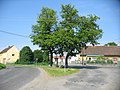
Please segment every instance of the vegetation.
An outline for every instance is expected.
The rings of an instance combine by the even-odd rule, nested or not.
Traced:
[[[87,61],[88,64],[113,64],[113,61],[111,60],[96,60],[92,61]]]
[[[34,63],[35,66],[49,66],[48,62],[42,62],[40,63]]]
[[[90,60],[86,62],[89,64],[113,64],[113,61],[108,59],[103,56],[99,56],[98,55],[97,60],[91,61]]]
[[[21,49],[20,54],[20,59],[18,59],[16,63],[23,64],[29,64],[34,62],[34,56],[32,51],[29,46],[25,46]]]
[[[43,58],[42,55],[42,51],[40,50],[34,50],[33,55],[34,53],[34,61],[37,62],[42,62]]]
[[[104,45],[105,46],[117,46],[119,45],[114,42],[110,42]]]
[[[79,69],[72,69],[68,68],[70,69],[57,68],[51,67],[52,68],[48,67],[41,67],[51,76],[55,76],[53,77],[59,76],[63,76],[75,73],[79,71]]]
[[[86,44],[91,43],[89,44],[95,45],[99,43],[96,41],[102,37],[102,30],[101,30],[96,22],[100,18],[95,15],[81,16],[78,15],[78,11],[72,5],[68,4],[69,5],[62,5],[61,8],[61,21],[58,21],[57,18],[56,12],[52,9],[43,7],[39,16],[38,17],[37,24],[32,26],[32,30],[31,39],[33,43],[34,44],[39,45],[42,49],[43,50],[48,50],[50,54],[51,58],[50,61],[50,65],[51,67],[53,63],[52,58],[53,60],[53,53],[59,53],[62,57],[63,53],[63,52],[67,52],[66,58],[65,61],[65,66],[67,69],[68,65],[68,57],[74,55],[74,54],[79,52],[84,48],[86,48]]]
[[[55,40],[53,33],[55,31],[55,27],[57,18],[56,12],[53,10],[49,8],[45,7],[43,7],[39,16],[38,17],[37,24],[32,26],[32,30],[33,34],[32,33],[31,37],[33,44],[39,45],[43,50],[48,50],[50,54],[51,57],[50,62],[51,67],[53,63],[53,52],[55,44],[54,38]]]
[[[0,70],[6,68],[6,65],[0,63]]]
[[[34,61],[38,63],[43,62],[48,62],[49,56],[48,51],[44,50],[34,50],[33,54],[34,52]]]

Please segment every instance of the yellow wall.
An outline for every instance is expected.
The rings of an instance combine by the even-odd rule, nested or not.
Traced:
[[[19,52],[15,46],[14,46],[10,48],[7,52],[0,55],[0,62],[5,64],[8,63],[13,63],[17,61],[18,58],[19,60]]]

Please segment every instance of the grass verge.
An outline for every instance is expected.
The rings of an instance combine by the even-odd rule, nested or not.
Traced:
[[[0,70],[6,68],[6,65],[0,63]]]
[[[49,75],[53,77],[62,76],[69,75],[75,73],[79,71],[79,69],[75,69],[69,68],[66,69],[62,68],[48,67],[42,66],[42,67]]]

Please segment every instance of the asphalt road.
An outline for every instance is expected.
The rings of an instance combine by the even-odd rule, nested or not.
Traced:
[[[114,67],[98,66],[99,67],[93,66],[75,66],[75,68],[80,68],[80,70],[81,68],[80,73],[77,74],[72,76],[71,77],[67,79],[67,82],[63,85],[70,90],[120,90],[120,67]]]
[[[74,68],[80,69],[80,71],[79,72],[74,74],[61,77],[54,77],[52,78],[47,75],[41,70],[40,69],[41,73],[40,76],[35,79],[33,83],[33,80],[32,83],[28,84],[25,88],[19,90],[120,90],[120,67],[112,66],[96,66],[90,65],[89,67],[88,65],[86,66],[74,65],[69,67]]]
[[[14,66],[10,66],[5,69],[1,70],[0,71],[0,90],[17,90],[25,85],[31,81],[40,74],[40,70],[36,69],[37,68],[27,67]]]

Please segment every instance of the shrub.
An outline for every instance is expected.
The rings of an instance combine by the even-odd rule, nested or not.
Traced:
[[[39,62],[42,62],[43,59],[42,52],[41,50],[34,50],[33,54],[34,52],[34,61],[37,62],[35,61]]]
[[[20,58],[17,62],[17,63],[24,64],[31,64],[29,63],[34,62],[34,56],[32,51],[29,46],[26,46],[22,48],[20,52]]]
[[[6,65],[0,63],[0,69],[6,68]]]
[[[113,61],[111,60],[107,60],[107,64],[113,64]]]

